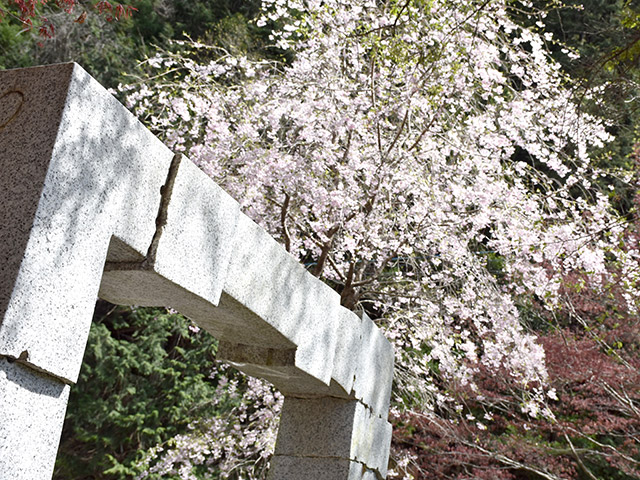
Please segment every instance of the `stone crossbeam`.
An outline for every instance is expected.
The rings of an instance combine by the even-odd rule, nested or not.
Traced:
[[[175,155],[77,64],[0,71],[0,471],[0,480],[42,479],[51,478],[70,387],[78,378],[96,297],[123,305],[172,306],[219,339],[218,358],[253,376],[268,380],[286,396],[270,479],[356,480],[385,478],[392,430],[387,420],[394,359],[392,346],[369,318],[342,308],[338,294],[312,275],[260,227],[241,212],[238,203],[181,154]]]

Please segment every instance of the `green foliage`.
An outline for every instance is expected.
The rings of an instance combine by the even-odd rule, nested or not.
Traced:
[[[545,10],[552,3],[549,13],[544,18],[545,30],[554,34],[548,45],[556,58],[570,76],[581,81],[582,87],[576,90],[576,100],[582,104],[585,111],[606,119],[610,124],[609,130],[617,138],[601,155],[602,163],[613,166],[628,169],[632,167],[625,160],[630,153],[635,139],[634,130],[640,119],[640,112],[635,100],[640,92],[638,84],[640,80],[640,29],[639,25],[640,11],[636,2],[625,0],[568,0],[561,2],[549,2],[537,0],[536,5]],[[599,95],[591,98],[584,92],[596,86],[602,87]],[[577,53],[580,58],[574,58],[571,53]]]
[[[152,55],[157,47],[168,49],[171,41],[189,38],[206,40],[209,44],[215,44],[251,55],[263,55],[266,41],[249,20],[257,15],[261,3],[257,0],[242,1],[226,0],[138,0],[131,3],[139,10],[129,18],[116,22],[108,22],[102,17],[90,12],[82,24],[75,22],[77,15],[69,15],[51,10],[46,16],[55,24],[56,32],[54,39],[46,40],[39,38],[35,32],[21,32],[21,26],[7,18],[0,22],[0,68],[15,68],[71,61],[79,63],[106,87],[115,87],[127,77],[137,74],[139,62]],[[1,7],[6,0],[0,0]]]
[[[209,418],[220,413],[220,401],[214,409],[212,401],[216,386],[214,357],[217,345],[215,340],[203,331],[195,332],[189,330],[190,322],[179,315],[167,313],[164,309],[138,309],[130,310],[100,302],[97,309],[104,315],[95,319],[92,325],[79,381],[72,390],[54,478],[67,480],[84,478],[103,479],[130,479],[136,472],[135,465],[142,451],[163,442],[186,430],[189,423],[199,418]]]
[[[0,22],[0,69],[5,69],[29,64],[29,56],[27,51],[23,47],[25,40],[25,35],[21,33],[20,29],[17,25],[6,22]],[[0,10],[3,6],[2,1],[0,1]]]

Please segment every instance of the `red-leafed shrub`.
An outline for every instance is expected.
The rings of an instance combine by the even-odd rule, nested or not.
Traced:
[[[76,23],[84,23],[88,13],[92,11],[104,16],[107,21],[119,20],[130,16],[138,9],[131,5],[116,3],[112,4],[105,0],[101,0],[94,4],[80,0],[8,0],[5,8],[0,8],[0,21],[8,17],[18,20],[26,31],[36,28],[40,36],[44,38],[52,38],[55,34],[55,26],[47,16],[47,12],[51,12],[57,9],[71,15],[77,14]]]
[[[558,293],[562,300],[555,311],[545,310],[532,299],[528,308],[533,311],[538,342],[544,347],[550,392],[540,410],[532,412],[525,408],[521,388],[506,375],[481,367],[481,378],[477,384],[480,396],[456,385],[450,385],[451,393],[463,408],[453,412],[404,413],[394,416],[393,462],[395,467],[390,478],[441,479],[490,479],[503,480],[556,479],[627,480],[640,478],[640,320],[637,313],[630,310],[631,303],[618,279],[625,277],[613,261],[607,275],[597,278],[582,272],[568,272]],[[635,255],[640,243],[640,222],[631,210],[625,238],[625,246],[630,255]],[[640,207],[640,196],[635,196],[634,204]],[[640,159],[640,148],[636,148],[636,157]]]

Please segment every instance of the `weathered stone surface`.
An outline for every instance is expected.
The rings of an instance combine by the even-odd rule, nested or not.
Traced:
[[[214,305],[218,305],[222,291],[234,245],[236,227],[240,213],[240,205],[191,162],[185,158],[180,163],[172,191],[167,214],[167,223],[160,236],[154,268],[157,273],[203,299]]]
[[[391,441],[391,425],[373,413],[359,401],[339,399],[330,397],[311,399],[286,397],[282,412],[275,453],[279,455],[294,456],[315,456],[341,458],[358,461],[372,470],[376,470],[385,476],[387,469],[389,448]]]
[[[380,477],[379,477],[377,473],[371,470],[366,470],[362,475],[361,480],[379,480]]]
[[[361,400],[376,414],[386,419],[388,414],[393,376],[394,354],[393,348],[380,329],[363,313],[361,328],[362,335],[361,337],[360,356],[357,366],[353,390],[356,398]]]
[[[267,380],[282,392],[288,395],[294,395],[298,397],[314,397],[330,395],[332,389],[317,378],[305,372],[296,366],[296,350],[295,346],[276,349],[258,347],[254,345],[244,345],[221,341],[217,353],[217,359],[228,363],[246,374]]]
[[[377,413],[380,417],[386,418],[388,412],[393,376],[393,363],[394,357],[393,348],[380,329],[364,314],[362,318],[347,309],[341,308],[338,312],[338,334],[330,387],[319,391],[319,395],[351,399],[359,399]]]
[[[181,180],[182,163],[168,208],[167,223],[160,238],[154,264],[150,266],[108,265],[99,295],[113,302],[143,305],[170,305],[197,322],[224,342],[220,356],[245,372],[269,380],[284,392],[299,395],[325,395],[329,393],[338,336],[341,315],[350,314],[340,306],[338,294],[310,274],[260,227],[238,211],[237,204],[227,198],[208,178],[200,179],[200,173],[186,167],[188,180]],[[263,349],[292,351],[294,355],[292,364],[267,365],[260,363],[261,356],[246,357],[239,351],[254,346]],[[202,191],[213,190],[209,196],[192,194],[185,186],[194,184]],[[212,266],[207,275],[189,275],[190,271],[198,271],[203,263]],[[226,278],[222,295],[218,301],[217,290],[220,278]],[[199,210],[199,203],[204,203],[209,207]],[[188,201],[194,197],[199,201],[192,205]],[[187,226],[186,217],[191,218]]]
[[[228,340],[235,343],[278,349],[288,349],[295,348],[295,345],[273,326],[264,323],[257,316],[240,305],[223,292],[217,307],[196,296],[182,295],[172,303],[168,303],[186,316],[192,319],[203,328],[222,341]],[[229,313],[238,310],[244,311],[244,314],[235,316]],[[233,304],[233,308],[229,308],[229,304]]]
[[[277,456],[272,457],[270,470],[268,476],[268,480],[361,480],[363,471],[363,468],[361,464],[347,460],[331,458],[319,458],[301,457]]]
[[[0,222],[4,226],[0,231],[0,310],[0,354],[15,358],[23,356],[26,362],[53,375],[74,382],[78,375],[104,262],[112,235],[116,236],[134,252],[141,254],[146,250],[154,232],[160,192],[172,154],[99,84],[74,63],[47,67],[5,71],[0,74],[0,99],[20,93],[22,104],[0,130]]]
[[[18,362],[9,363],[6,358],[0,358],[0,480],[30,480],[51,478],[69,394],[69,386],[57,380],[34,371]]]
[[[361,425],[363,430],[354,432],[354,437],[356,436],[360,439],[355,446],[355,459],[366,465],[371,470],[378,472],[382,478],[386,478],[388,467],[389,457],[389,453],[392,437],[392,425],[386,420],[374,414],[368,409],[366,409],[366,419]]]
[[[318,379],[326,385],[330,383],[338,333],[339,295],[329,287],[306,271],[290,254],[261,228],[243,214],[238,221],[236,242],[223,291],[232,299],[221,314],[237,318],[256,316],[265,324],[275,328],[297,346],[295,364],[301,371]],[[263,323],[257,322],[255,328],[262,328]]]
[[[357,327],[360,321],[358,316],[343,308],[339,308],[336,350],[333,366],[331,381],[329,386],[296,366],[295,360],[297,345],[287,340],[287,343],[275,342],[273,338],[267,340],[269,334],[264,325],[259,329],[258,344],[279,345],[275,348],[256,347],[257,343],[246,345],[239,344],[232,341],[221,341],[217,355],[218,359],[229,363],[246,374],[262,378],[273,384],[283,393],[298,397],[323,397],[330,396],[348,399],[354,399],[351,389],[355,375],[356,363],[359,359],[359,347],[360,331]],[[256,328],[247,328],[245,332],[234,335],[223,335],[218,338],[247,338],[247,332],[255,332]],[[286,354],[287,361],[274,363],[271,359]],[[247,313],[235,318],[252,318],[255,314]],[[225,300],[229,296],[223,295],[223,305]],[[232,300],[238,308],[238,303]]]
[[[111,261],[107,263],[100,290],[100,296],[114,303],[159,306],[185,307],[188,312],[183,312],[199,322],[212,317],[219,302],[235,238],[235,230],[240,211],[238,203],[227,194],[185,157],[177,156],[173,161],[162,190],[163,198],[156,220],[157,231],[145,256],[136,262]],[[190,306],[197,304],[196,309]]]
[[[338,330],[340,333],[337,340],[332,376],[334,383],[331,393],[337,396],[341,396],[345,395],[349,398],[353,397],[351,394],[359,362],[362,361],[361,355],[362,337],[362,321],[360,317],[353,312],[345,308],[341,308],[338,314]]]
[[[334,457],[355,460],[355,450],[360,439],[358,434],[364,433],[362,427],[366,420],[365,406],[357,401],[327,397],[323,398],[306,399],[290,397],[286,397],[284,402],[275,453],[277,455]]]

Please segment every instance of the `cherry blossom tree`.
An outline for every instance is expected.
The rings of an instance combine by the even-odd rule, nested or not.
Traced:
[[[175,150],[184,152],[242,203],[243,210],[268,230],[313,273],[338,290],[344,306],[368,311],[396,346],[395,415],[410,411],[449,422],[466,414],[464,399],[483,400],[480,380],[488,372],[508,378],[512,400],[525,417],[554,419],[546,401],[553,397],[543,346],[523,325],[521,314],[534,302],[551,313],[560,307],[563,280],[571,272],[585,273],[596,288],[611,279],[610,262],[617,262],[626,308],[635,312],[637,300],[637,250],[621,248],[625,224],[598,185],[603,175],[589,154],[611,139],[602,120],[581,112],[573,101],[569,81],[548,54],[545,44],[554,40],[515,23],[510,14],[515,7],[526,14],[531,4],[501,0],[398,0],[354,2],[350,0],[265,0],[258,26],[270,29],[274,47],[288,62],[255,61],[194,42],[181,44],[181,54],[162,52],[148,60],[150,80],[121,88],[130,107]],[[480,417],[471,424],[480,431],[487,426]]]

